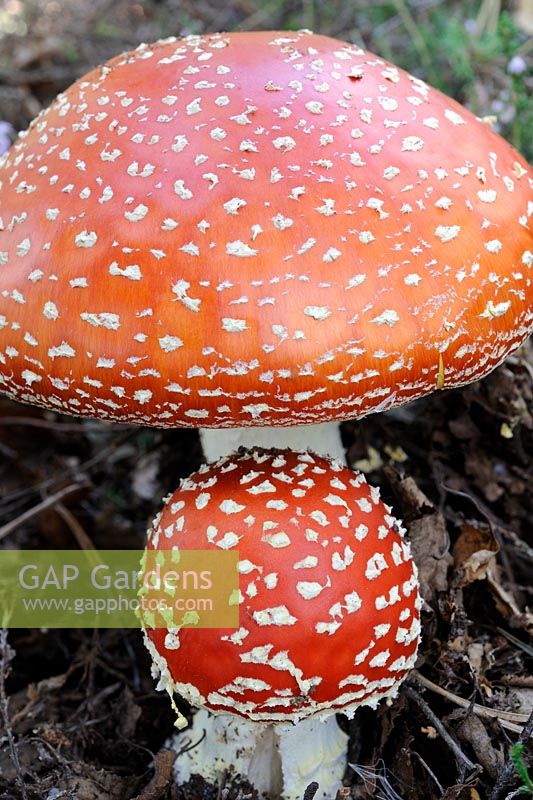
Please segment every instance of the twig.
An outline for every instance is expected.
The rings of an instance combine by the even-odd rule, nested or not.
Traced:
[[[411,755],[415,756],[420,762],[425,769],[436,785],[441,795],[444,795],[444,790],[442,786],[437,778],[434,773],[426,762],[418,752],[412,749]]]
[[[508,686],[512,686],[529,689],[533,689],[533,675],[504,675],[500,678],[502,683]]]
[[[185,743],[178,753],[178,757],[189,751],[198,747],[201,743],[206,737],[206,730],[204,729],[201,737],[195,743],[189,738],[185,739]]]
[[[95,547],[92,541],[82,526],[71,512],[64,506],[62,502],[58,502],[55,506],[55,510],[63,519],[71,531],[81,550],[94,550]]]
[[[502,797],[504,792],[512,777],[514,769],[514,764],[510,755],[500,774],[489,800],[498,800]],[[532,711],[520,734],[519,738],[516,744],[520,744],[525,745],[533,735],[533,711]]]
[[[304,791],[303,800],[313,800],[319,788],[319,784],[316,782],[311,782]]]
[[[7,536],[23,524],[34,517],[39,515],[43,511],[56,505],[60,502],[67,496],[84,488],[86,488],[87,484],[75,483],[65,487],[54,494],[46,498],[41,502],[26,511],[13,520],[0,527],[0,541]]]
[[[508,590],[504,588],[495,575],[491,565],[489,565],[486,577],[488,585],[494,593],[497,599],[505,606],[511,609],[513,616],[517,622],[529,632],[533,630],[533,615],[529,610],[522,611],[518,606],[513,595]]]
[[[438,718],[426,702],[414,688],[408,686],[404,690],[408,697],[416,703],[438,732],[444,741],[452,751],[455,757],[457,763],[465,772],[476,773],[480,771],[481,767],[473,763],[463,752],[457,743],[450,735],[443,724]]]
[[[479,704],[468,701],[434,683],[420,674],[414,669],[410,675],[419,683],[426,688],[444,697],[460,707],[471,710],[479,716],[490,719],[497,719],[502,727],[516,733],[520,733],[522,729],[518,725],[524,723],[528,720],[528,715],[513,712],[509,712],[488,708]]]
[[[445,492],[465,499],[469,501],[485,519],[492,533],[494,534],[496,528],[501,528],[498,521],[483,501],[470,491],[468,492],[456,489],[448,485],[445,481],[441,479],[440,482],[441,487]]]
[[[0,631],[0,711],[8,741],[11,758],[17,775],[17,780],[23,800],[28,800],[28,795],[21,767],[9,717],[8,702],[5,685],[8,672],[8,666],[14,655],[14,652],[7,642],[7,630],[3,627]]]
[[[500,528],[503,536],[508,539],[510,543],[518,552],[522,556],[529,561],[533,561],[533,548],[531,547],[512,530],[505,528]]]
[[[519,639],[501,627],[497,626],[496,630],[510,642],[527,654],[529,657],[533,657],[533,647]]]

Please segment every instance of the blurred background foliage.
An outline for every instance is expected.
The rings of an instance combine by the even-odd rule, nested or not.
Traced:
[[[0,118],[20,128],[59,92],[94,65],[142,41],[219,30],[288,29],[309,28],[320,33],[355,42],[383,56],[449,94],[481,116],[495,117],[495,128],[533,161],[533,69],[533,0],[390,0],[386,2],[359,0],[90,0],[0,0]]]

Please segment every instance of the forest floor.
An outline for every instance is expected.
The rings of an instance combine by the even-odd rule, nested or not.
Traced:
[[[484,381],[459,391],[443,392],[394,411],[343,424],[342,432],[349,464],[363,470],[406,524],[424,589],[423,639],[416,670],[394,704],[375,713],[363,708],[352,721],[340,720],[351,735],[347,776],[354,798],[396,800],[511,800],[523,783],[509,759],[510,748],[519,738],[533,708],[532,522],[533,360],[527,344]],[[379,3],[309,0],[138,0],[4,0],[0,4],[0,119],[20,129],[61,90],[97,63],[144,40],[210,30],[306,27],[363,44],[443,89],[481,115],[497,115],[499,130],[531,159],[533,122],[531,61],[533,24],[525,3],[416,1]],[[244,785],[215,789],[198,780],[178,792],[171,779],[174,754],[165,750],[175,719],[165,694],[157,694],[138,630],[11,630],[0,637],[0,798],[7,800],[161,800],[180,797],[189,800],[251,797]],[[203,460],[196,430],[158,430],[76,420],[0,399],[0,548],[143,548],[146,528],[166,495]],[[4,531],[4,526],[63,489],[73,489],[41,513]]]

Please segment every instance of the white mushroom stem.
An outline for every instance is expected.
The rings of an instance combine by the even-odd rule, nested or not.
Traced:
[[[334,715],[323,721],[317,718],[304,720],[297,723],[272,724],[253,722],[230,714],[212,715],[203,709],[196,713],[191,728],[177,735],[176,750],[183,749],[186,740],[199,743],[180,756],[177,761],[178,784],[184,783],[195,773],[212,782],[219,782],[225,773],[243,776],[262,794],[272,798],[282,797],[286,800],[300,800],[310,782],[319,782],[318,798],[334,798],[340,786],[346,765],[348,737],[339,728]],[[318,454],[333,457],[345,463],[345,454],[337,422],[289,427],[259,427],[224,429],[200,429],[203,451],[207,461],[214,462],[241,447],[249,448],[255,446],[289,448],[298,450],[309,449]]]
[[[208,781],[216,783],[226,774],[244,777],[255,787],[260,795],[287,800],[301,800],[308,784],[315,780],[320,785],[316,798],[334,798],[340,786],[346,764],[347,736],[339,728],[334,715],[323,721],[316,718],[304,720],[295,725],[258,723],[227,714],[213,716],[203,709],[195,714],[192,728],[178,735],[177,749],[184,747],[185,739],[195,743],[201,741],[179,757],[177,763],[177,777],[180,784],[185,782],[194,774],[200,774]]]
[[[295,450],[303,450],[308,449],[319,455],[329,456],[345,463],[345,452],[341,440],[339,424],[335,422],[286,427],[257,427],[214,429],[200,429],[200,436],[205,457],[208,462],[213,462],[235,451],[240,447],[250,448],[255,446],[288,448]]]

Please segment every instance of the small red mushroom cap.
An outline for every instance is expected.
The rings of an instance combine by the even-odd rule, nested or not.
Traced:
[[[304,32],[259,32],[203,36],[157,42],[117,57],[79,80],[42,113],[0,161],[0,387],[12,397],[64,412],[146,424],[216,427],[309,423],[357,416],[483,377],[525,339],[532,325],[531,169],[518,153],[481,121],[445,95],[358,46]]]
[[[415,660],[420,633],[420,601],[416,571],[403,530],[380,499],[378,490],[367,485],[363,477],[338,463],[309,453],[257,450],[240,453],[203,468],[180,485],[154,523],[147,546],[152,549],[239,549],[240,619],[238,630],[204,629],[148,630],[147,643],[166,687],[179,693],[194,705],[264,721],[292,721],[311,716],[327,716],[338,711],[351,714],[362,704],[375,706],[380,699],[394,695]]]

